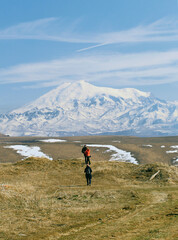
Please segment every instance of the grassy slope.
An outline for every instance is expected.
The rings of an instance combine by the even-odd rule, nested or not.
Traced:
[[[137,166],[131,164],[100,161],[96,162],[92,162],[93,176],[91,187],[87,187],[83,172],[84,168],[83,161],[78,159],[49,161],[45,159],[38,159],[30,158],[13,164],[12,163],[0,164],[0,239],[14,240],[19,239],[47,239],[51,240],[55,239],[68,240],[102,239],[137,240],[146,240],[155,239],[174,240],[178,239],[178,230],[177,226],[178,218],[178,171],[176,167],[160,164],[141,165]],[[160,173],[151,181],[148,179],[160,169]]]

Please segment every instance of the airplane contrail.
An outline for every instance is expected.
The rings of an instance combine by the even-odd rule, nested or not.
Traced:
[[[81,52],[84,51],[95,48],[99,47],[110,44],[112,43],[101,43],[103,44],[99,44],[85,48],[77,50],[77,52]]]

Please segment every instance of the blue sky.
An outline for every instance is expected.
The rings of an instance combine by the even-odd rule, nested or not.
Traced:
[[[0,0],[0,113],[5,113],[13,109],[17,108],[34,100],[45,93],[66,81],[71,82],[79,80],[84,80],[98,86],[115,87],[113,88],[133,87],[145,91],[149,91],[159,98],[171,101],[177,100],[178,84],[178,0],[71,0]]]

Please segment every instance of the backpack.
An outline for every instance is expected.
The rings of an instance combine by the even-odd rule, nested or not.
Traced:
[[[91,174],[91,171],[89,167],[87,167],[86,170],[86,174],[89,175]]]

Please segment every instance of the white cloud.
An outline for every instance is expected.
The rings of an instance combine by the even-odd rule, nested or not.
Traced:
[[[119,86],[126,85],[149,85],[175,82],[178,78],[178,50],[170,50],[172,51],[160,52],[149,52],[126,54],[91,55],[87,55],[70,58],[60,59],[47,62],[43,62],[27,64],[22,64],[4,69],[0,69],[0,84],[9,83],[26,82],[33,82],[35,86],[33,87],[44,87],[57,85],[65,81],[74,81],[82,79],[89,82],[104,82],[111,81],[113,85]]]
[[[161,52],[156,51],[154,52],[130,53],[124,54],[118,53],[114,54],[112,53],[96,55],[95,53],[89,55],[76,53],[77,57],[58,59],[51,61],[23,64],[1,69],[0,70],[0,84],[9,83],[16,83],[21,82],[32,83],[31,87],[45,87],[58,85],[62,82],[67,81],[85,80],[91,82],[112,82],[112,85],[118,86],[127,85],[149,85],[175,82],[178,78],[178,49]],[[85,48],[78,50],[78,52],[85,51],[94,48],[101,47],[108,44],[127,43],[154,42],[166,42],[178,40],[178,20],[173,20],[163,19],[148,25],[141,25],[134,28],[123,31],[111,32],[105,33],[79,34],[75,31],[78,25],[77,21],[67,26],[63,20],[58,18],[48,18],[19,24],[0,31],[0,39],[30,39],[56,41],[60,41],[74,43],[80,43],[95,44],[92,46],[86,46]]]
[[[88,42],[83,39],[82,41],[77,37],[73,36],[75,27],[78,23],[78,21],[77,20],[73,22],[70,26],[66,26],[66,25],[62,19],[58,18],[44,18],[46,19],[41,19],[29,22],[26,22],[15,25],[7,28],[3,30],[0,30],[0,40],[11,39],[9,40],[16,39],[42,40],[49,41],[70,42],[73,43],[84,42]]]
[[[78,25],[78,20],[70,24],[66,24],[62,19],[58,18],[47,18],[45,19],[41,19],[34,21],[21,23],[17,25],[10,27],[0,31],[0,39],[28,39],[43,40],[64,42],[75,43],[83,43],[94,44],[96,45],[86,47],[78,50],[79,51],[89,50],[89,49],[103,46],[103,45],[123,43],[158,42],[163,42],[178,41],[178,19],[167,19],[167,18],[159,20],[151,24],[137,26],[128,30],[111,32],[104,33],[100,32],[86,33],[77,33],[76,29]]]

